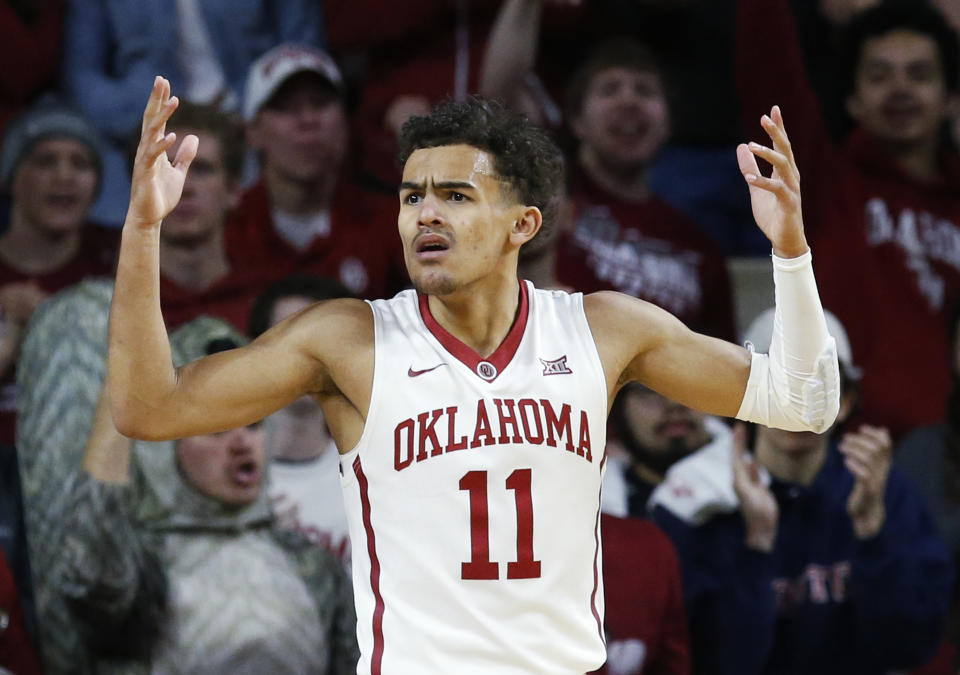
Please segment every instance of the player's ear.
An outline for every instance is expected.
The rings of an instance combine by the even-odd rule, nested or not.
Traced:
[[[532,206],[525,206],[521,212],[520,211],[514,221],[510,236],[511,239],[518,247],[530,240],[536,235],[542,225],[542,214],[539,208]]]

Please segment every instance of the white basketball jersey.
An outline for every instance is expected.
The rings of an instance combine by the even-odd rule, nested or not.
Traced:
[[[353,575],[361,656],[357,673],[470,675],[475,674],[585,673],[604,663],[602,567],[599,526],[600,487],[603,473],[607,400],[602,365],[584,313],[582,295],[538,290],[522,281],[516,321],[498,350],[485,359],[443,329],[430,314],[426,297],[409,290],[391,299],[371,302],[375,319],[375,371],[371,401],[364,431],[357,446],[341,458],[342,479],[353,550]]]

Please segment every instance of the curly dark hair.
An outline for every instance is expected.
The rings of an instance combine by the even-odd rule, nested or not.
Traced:
[[[523,116],[510,110],[499,101],[477,97],[472,97],[464,101],[448,100],[437,105],[429,116],[414,116],[403,125],[399,139],[399,161],[402,166],[415,150],[450,145],[465,144],[486,152],[492,156],[497,176],[511,186],[517,202],[538,207],[544,216],[541,233],[550,229],[555,221],[556,213],[565,184],[565,172],[562,152],[546,131]]]
[[[866,41],[899,30],[915,32],[931,38],[936,44],[946,90],[950,92],[956,92],[960,83],[960,50],[956,33],[952,30],[943,14],[929,3],[912,0],[889,0],[856,14],[843,32],[843,46],[845,65],[845,86],[848,93],[853,91],[856,83],[856,73],[862,57],[863,46]]]

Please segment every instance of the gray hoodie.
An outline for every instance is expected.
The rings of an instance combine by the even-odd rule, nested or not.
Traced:
[[[335,557],[273,527],[265,488],[254,503],[240,508],[226,505],[200,492],[183,479],[177,467],[174,442],[131,444],[131,481],[126,485],[102,484],[79,468],[105,369],[106,323],[112,284],[87,281],[44,303],[31,323],[18,370],[22,389],[20,439],[29,533],[42,533],[43,542],[31,535],[43,656],[48,673],[354,673],[358,656],[352,595],[346,573]],[[225,340],[240,344],[243,339],[222,321],[203,317],[181,327],[170,336],[176,365],[197,359]]]

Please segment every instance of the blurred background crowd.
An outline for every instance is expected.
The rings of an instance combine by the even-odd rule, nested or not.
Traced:
[[[396,137],[405,121],[447,98],[493,97],[549,129],[567,155],[567,193],[551,229],[522,250],[521,275],[539,286],[576,291],[618,290],[664,307],[695,330],[766,351],[771,339],[773,294],[769,243],[755,225],[734,150],[741,141],[766,141],[759,119],[780,105],[802,178],[804,219],[820,290],[842,365],[843,405],[835,427],[823,435],[748,427],[696,413],[636,384],[623,389],[611,412],[602,520],[609,674],[960,673],[960,335],[960,0],[39,0],[4,0],[0,13],[0,673],[353,673],[357,659],[348,538],[335,448],[316,402],[306,397],[254,426],[166,443],[131,442],[115,431],[101,388],[105,374],[107,316],[142,112],[156,74],[167,77],[181,102],[167,129],[201,140],[180,201],[161,229],[161,302],[177,365],[247,342],[313,302],[339,297],[386,298],[409,286],[397,225]]]

